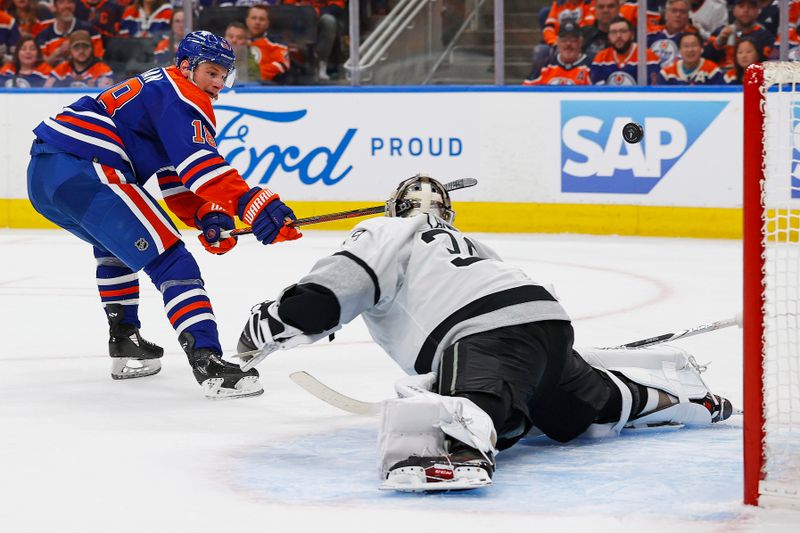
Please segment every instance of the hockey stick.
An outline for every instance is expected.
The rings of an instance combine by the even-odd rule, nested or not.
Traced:
[[[679,339],[718,330],[733,326],[737,326],[742,327],[742,314],[738,314],[733,318],[714,322],[697,326],[693,328],[676,332],[664,334],[604,349],[621,349],[642,348],[668,342]]]
[[[352,210],[314,216],[295,220],[290,225],[294,227],[309,225],[327,222],[371,215],[385,212],[386,206],[380,205]],[[461,178],[442,185],[448,192],[460,189],[471,187],[477,184],[477,180],[473,178]],[[220,239],[252,233],[252,227],[247,227],[232,230],[222,231],[220,235]],[[210,240],[215,237],[206,233],[206,239]]]
[[[366,402],[354,399],[344,395],[332,389],[318,380],[313,376],[304,371],[298,371],[288,375],[292,381],[312,395],[329,404],[340,409],[354,414],[363,415],[376,415],[380,413],[381,406],[381,402]]]

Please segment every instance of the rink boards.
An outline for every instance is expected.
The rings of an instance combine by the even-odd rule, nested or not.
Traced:
[[[471,231],[571,233],[739,238],[741,234],[742,158],[742,95],[738,89],[607,89],[573,90],[557,88],[485,87],[321,88],[249,88],[223,94],[215,107],[217,148],[252,185],[269,185],[302,217],[383,203],[401,179],[423,171],[444,181],[470,176],[479,179],[479,186],[452,193],[460,228]],[[33,127],[48,114],[52,115],[84,93],[77,91],[5,90],[0,98],[0,227],[50,227],[28,204],[25,175]],[[620,136],[623,124],[633,121],[644,125],[645,139],[639,144],[627,145]],[[335,230],[352,226],[352,220],[324,225]]]

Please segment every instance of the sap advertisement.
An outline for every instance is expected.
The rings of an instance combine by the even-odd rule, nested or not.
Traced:
[[[577,203],[681,206],[736,207],[741,204],[742,97],[740,92],[673,92],[537,91],[483,88],[472,90],[342,90],[253,91],[224,93],[215,106],[217,149],[236,167],[251,185],[268,185],[288,200],[319,201],[383,201],[402,179],[422,171],[446,181],[466,177],[478,178],[479,186],[459,192],[458,201],[573,204]],[[0,165],[4,171],[0,183],[0,198],[26,198],[25,176],[33,126],[78,98],[81,93],[37,92],[4,92],[0,109]],[[622,137],[622,126],[631,120],[644,126],[645,136],[640,144],[626,144]],[[174,135],[193,135],[192,124],[174,124]]]

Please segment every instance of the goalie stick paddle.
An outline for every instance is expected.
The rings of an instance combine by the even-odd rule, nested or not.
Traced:
[[[314,216],[295,220],[291,225],[295,227],[366,216],[385,212],[385,205],[380,205],[352,210]],[[474,186],[478,183],[476,178],[462,178],[443,184],[443,186],[448,192]],[[247,227],[238,229],[223,231],[220,234],[220,239],[252,233],[252,227]],[[206,239],[210,241],[215,235],[206,233]]]
[[[605,349],[621,349],[642,348],[668,342],[682,338],[693,336],[733,326],[737,326],[742,327],[742,318],[740,313],[736,317],[697,326],[693,328],[676,332],[664,334],[612,347]]]
[[[381,402],[366,402],[354,399],[344,395],[330,388],[305,371],[298,371],[293,373],[289,376],[292,381],[312,395],[328,404],[350,413],[361,415],[379,415],[381,407]]]

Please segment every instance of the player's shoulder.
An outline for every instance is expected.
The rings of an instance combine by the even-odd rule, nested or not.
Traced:
[[[152,69],[142,74],[146,87],[152,87],[152,91],[158,92],[163,99],[171,105],[176,106],[175,110],[179,112],[183,111],[190,114],[202,116],[211,128],[216,128],[215,117],[210,97],[182,75],[176,65],[164,68]]]
[[[15,74],[16,70],[15,65],[11,62],[7,62],[1,67],[0,68],[0,76],[6,76]]]

